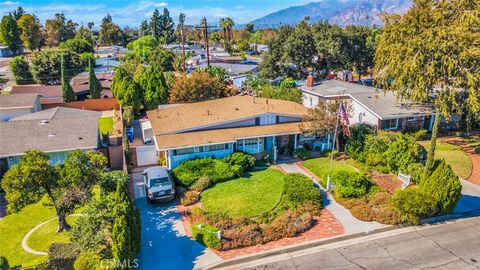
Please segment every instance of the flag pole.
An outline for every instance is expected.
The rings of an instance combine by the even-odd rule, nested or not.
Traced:
[[[329,171],[327,179],[327,188],[326,186],[327,191],[330,191],[331,189],[331,174],[332,170],[333,158],[334,149],[336,141],[337,133],[339,122],[339,115],[341,102],[337,111],[335,128],[334,133],[331,152],[330,159]]]

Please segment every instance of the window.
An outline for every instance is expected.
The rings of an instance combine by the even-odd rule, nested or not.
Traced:
[[[175,150],[174,156],[175,155],[184,155],[194,153],[195,148],[191,147],[193,148],[187,148],[179,149]]]
[[[416,117],[407,117],[407,121],[411,122],[412,121],[416,121],[417,120]]]
[[[215,144],[217,145],[212,145],[208,146],[208,151],[216,151],[225,150],[225,148],[226,144]]]
[[[276,120],[276,115],[269,114],[267,115],[262,115],[260,118],[260,125],[268,125],[275,124]]]
[[[255,124],[256,126],[260,125],[260,117],[256,117],[255,120]]]
[[[265,138],[253,138],[249,139],[237,140],[237,150],[246,152],[247,153],[252,154],[259,153],[264,151],[264,142]]]
[[[398,119],[389,119],[387,120],[383,120],[382,123],[382,129],[397,129],[398,125]]]

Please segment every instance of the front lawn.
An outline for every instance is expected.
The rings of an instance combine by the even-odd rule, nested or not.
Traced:
[[[65,232],[57,233],[58,223],[56,219],[51,221],[39,228],[31,234],[27,241],[27,245],[31,248],[37,251],[48,252],[49,246],[53,243],[70,243],[70,231]],[[67,216],[67,221],[72,227],[79,216]]]
[[[113,117],[104,117],[98,119],[99,129],[100,134],[104,134],[108,133],[111,136],[114,130],[114,122]]]
[[[465,179],[469,177],[471,173],[472,169],[472,164],[471,160],[465,152],[458,146],[443,142],[437,140],[435,155],[435,159],[443,159],[451,166],[453,170],[460,178]],[[430,145],[430,141],[419,141],[418,143],[424,147],[428,151]]]
[[[11,266],[23,265],[23,267],[38,264],[47,260],[47,256],[43,256],[31,254],[24,251],[21,246],[21,242],[25,234],[35,226],[49,219],[56,217],[53,207],[49,207],[42,205],[49,201],[46,197],[38,203],[29,205],[18,213],[8,215],[0,220],[0,254],[7,258]],[[55,226],[58,223],[52,220],[52,222]],[[48,239],[42,239],[47,243]]]
[[[274,169],[263,170],[252,172],[241,178],[218,184],[202,193],[201,200],[204,209],[208,211],[225,213],[233,217],[253,217],[258,216],[273,209],[277,205],[281,198],[283,190],[283,180],[284,176],[282,172]]]
[[[330,158],[324,157],[320,158],[317,158],[304,161],[303,164],[306,168],[316,175],[321,180],[320,183],[323,187],[326,187],[327,179],[329,173],[330,167]],[[332,167],[332,174],[337,171],[342,170],[353,172],[357,171],[353,167],[346,162],[342,160],[342,161],[333,160]]]

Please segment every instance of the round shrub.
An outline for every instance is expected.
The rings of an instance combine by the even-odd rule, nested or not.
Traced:
[[[238,165],[242,167],[244,171],[250,171],[254,169],[256,159],[252,156],[244,153],[242,152],[236,152],[231,155],[225,158],[226,163],[230,165]]]
[[[6,257],[2,256],[0,256],[0,270],[10,270],[10,266]]]
[[[332,180],[334,185],[334,193],[342,198],[356,198],[364,196],[367,194],[372,186],[372,184],[368,178],[361,173],[345,171],[346,170],[340,170],[335,172],[332,176]]]
[[[199,201],[200,197],[200,193],[195,191],[188,191],[184,193],[181,199],[181,204],[185,206],[191,205],[196,203]]]
[[[220,246],[221,242],[217,235],[218,229],[212,226],[203,224],[194,224],[192,227],[192,235],[194,239],[195,239],[206,246],[210,248],[216,249],[220,248]]]
[[[453,171],[450,166],[442,159],[432,174],[427,178],[421,182],[420,187],[424,193],[432,195],[436,204],[439,213],[444,214],[449,212],[454,209],[461,197],[462,186],[457,175]]]
[[[295,148],[294,155],[297,157],[302,160],[305,160],[310,159],[312,155],[311,152],[304,148],[297,148],[296,150]]]
[[[417,187],[412,187],[404,190],[397,190],[391,200],[391,203],[395,210],[399,212],[402,217],[403,221],[410,222],[416,224],[422,218],[430,215],[435,212],[436,204],[435,200],[433,196]]]
[[[210,178],[207,176],[202,176],[196,181],[195,182],[190,188],[192,191],[201,192],[208,188],[210,186],[211,182]]]
[[[204,176],[208,176],[214,184],[215,183],[220,182],[232,179],[239,176],[243,174],[243,168],[238,165],[231,165],[227,164],[224,160],[215,159],[211,158],[202,158],[198,159],[188,160],[184,162],[179,166],[173,170],[174,177],[178,184],[189,187],[195,183],[200,177]]]
[[[100,258],[98,254],[93,252],[82,252],[77,258],[74,263],[74,269],[77,270],[89,270],[96,269],[96,268],[100,263]]]

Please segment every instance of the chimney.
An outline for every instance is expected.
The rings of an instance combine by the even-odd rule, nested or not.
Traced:
[[[313,87],[314,83],[314,79],[312,75],[308,75],[306,83],[307,88],[308,87]]]

